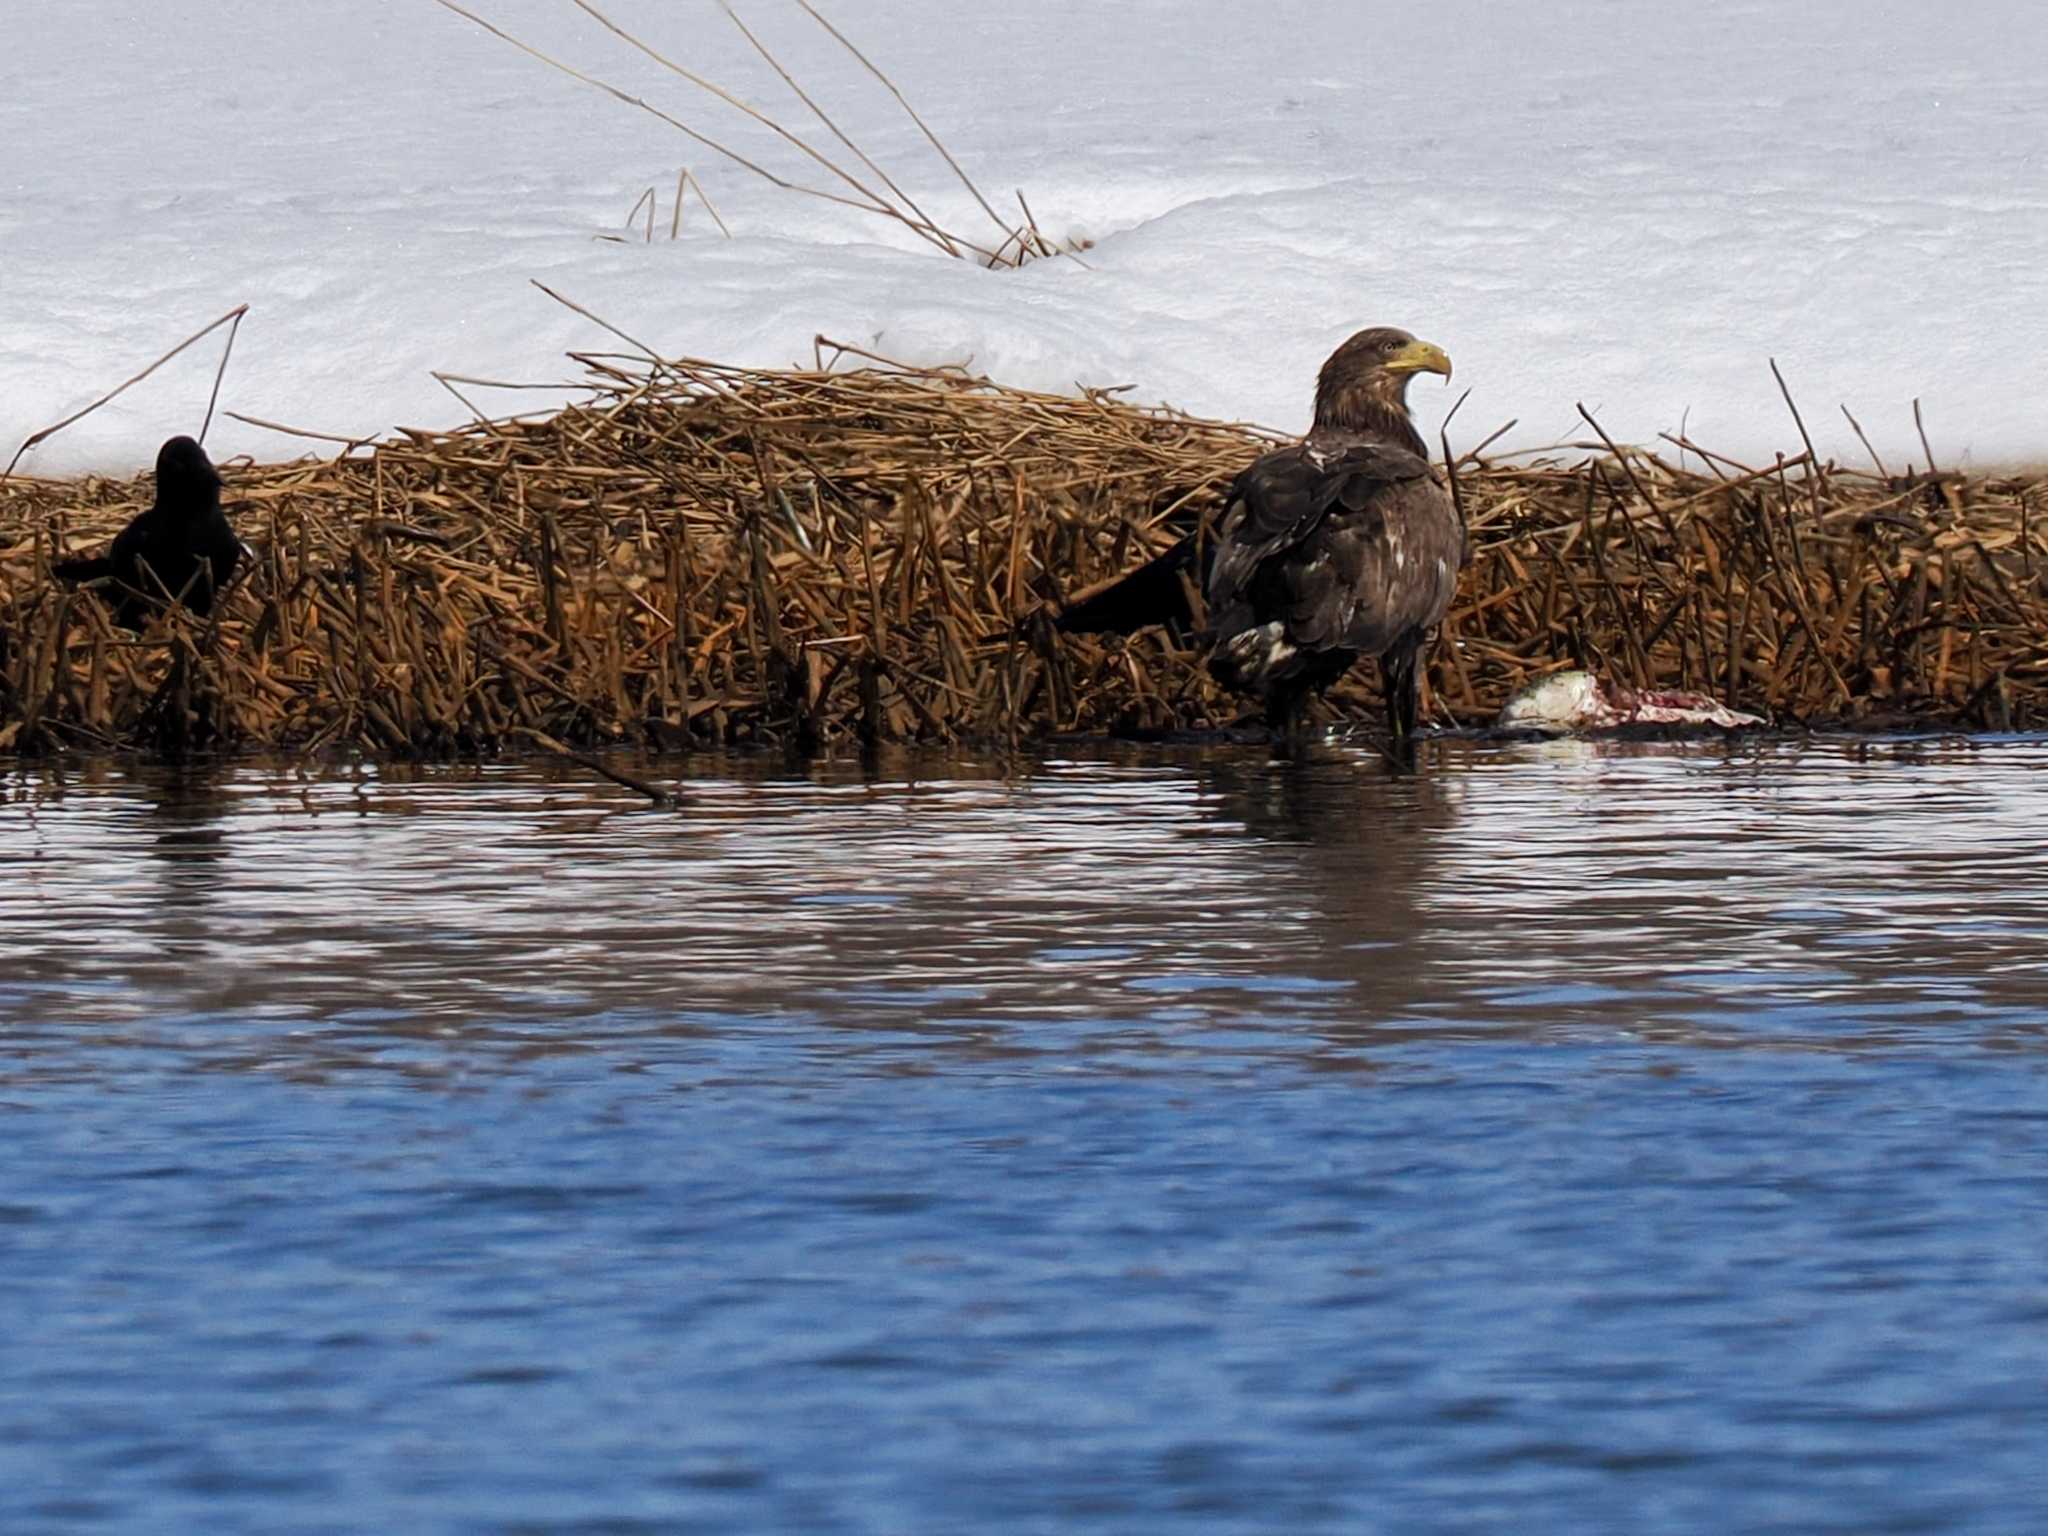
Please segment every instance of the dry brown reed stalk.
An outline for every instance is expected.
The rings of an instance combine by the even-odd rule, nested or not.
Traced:
[[[1067,599],[1168,547],[1273,435],[1126,404],[1100,391],[1070,398],[1002,388],[955,371],[896,368],[820,337],[818,368],[775,372],[621,353],[586,353],[590,397],[550,416],[403,433],[363,457],[227,468],[229,513],[256,555],[207,621],[173,612],[142,637],[113,629],[97,596],[66,593],[49,578],[51,560],[104,541],[150,500],[147,481],[0,482],[0,751],[268,749],[438,755],[549,743],[774,743],[798,747],[1198,730],[1248,721],[1250,705],[1216,691],[1192,636],[1157,627],[1127,638],[1063,635],[1050,621]],[[2048,549],[2038,549],[2040,480],[1871,474],[1798,456],[1758,468],[1685,446],[1704,468],[1598,440],[1571,455],[1455,462],[1473,553],[1428,679],[1437,721],[1483,723],[1514,689],[1549,670],[1589,663],[1635,686],[1696,688],[1789,721],[1917,718],[1994,729],[2048,723]],[[1359,667],[1331,694],[1329,715],[1376,719],[1373,668]]]
[[[704,147],[783,190],[802,193],[893,221],[948,256],[975,259],[992,268],[1018,267],[1039,256],[1075,254],[1044,237],[1026,206],[1024,224],[1015,226],[996,212],[975,183],[890,77],[806,0],[798,0],[799,6],[889,92],[1001,233],[999,242],[976,241],[939,225],[895,179],[848,135],[832,116],[728,5],[721,8],[748,44],[860,167],[858,171],[804,140],[780,121],[704,75],[675,60],[611,18],[589,0],[568,0],[600,27],[665,70],[766,130],[785,147],[821,170],[844,191],[794,181],[624,89],[566,63],[511,34],[454,0],[435,2],[551,68],[662,121]],[[652,188],[636,201],[627,225],[648,204],[647,240],[652,241]],[[685,173],[721,230],[731,236],[695,176]],[[682,190],[679,182],[672,236],[679,230]]]
[[[244,303],[234,307],[172,347],[134,375],[85,406],[51,425],[33,432],[20,444],[4,470],[0,470],[0,483],[12,476],[22,457],[34,447],[107,404],[224,324],[230,329],[217,369],[203,422],[197,437],[203,442],[218,400],[220,388],[240,324],[250,306]]]

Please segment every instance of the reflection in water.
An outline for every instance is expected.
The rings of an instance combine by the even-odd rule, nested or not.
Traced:
[[[0,808],[0,1304],[13,1321],[0,1386],[0,1529],[834,1530],[2028,1529],[2048,1371],[2038,1277],[2048,1260],[2048,1117],[2041,1100],[2048,897],[2036,741],[1721,747],[1429,744],[1417,773],[1335,747],[1291,764],[1240,751],[1099,751],[1010,766],[937,758],[791,772],[721,761],[668,813],[575,771],[528,765],[174,774],[120,765],[12,769]]]
[[[236,804],[216,774],[179,769],[167,772],[152,788],[155,797],[142,813],[146,820],[140,834],[147,837],[160,885],[152,898],[149,925],[160,954],[201,974],[214,962],[210,928],[214,917],[212,896],[230,848],[225,824]],[[112,934],[100,934],[97,942],[107,943]]]
[[[787,1014],[855,1033],[906,1020],[920,1030],[1035,1021],[1178,1030],[1188,1014],[1230,1015],[1258,996],[1258,1018],[1276,1031],[1385,1027],[1540,1034],[1584,1024],[1667,1037],[1882,1044],[1948,1026],[2031,1038],[2045,912],[2025,747],[1987,780],[1982,750],[1775,748],[1746,753],[1546,745],[1485,749],[1450,743],[1423,774],[1391,773],[1376,757],[1334,751],[1297,765],[1236,751],[1051,760],[1007,779],[975,763],[936,762],[872,783],[843,768],[698,780],[683,813],[643,811],[623,792],[545,767],[402,768],[313,780],[249,769],[212,780],[116,770],[18,783],[0,855],[15,873],[0,895],[18,1011],[80,1021],[223,1012],[487,1037],[500,1028],[602,1034],[621,1015]],[[256,1037],[265,1051],[333,1040],[318,1030]]]

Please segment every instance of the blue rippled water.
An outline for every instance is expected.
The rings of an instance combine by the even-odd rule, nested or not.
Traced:
[[[1412,777],[1336,749],[1296,765],[1245,752],[1115,752],[1008,763],[902,760],[881,774],[697,762],[681,812],[657,812],[577,771],[525,766],[319,774],[258,764],[183,776],[111,765],[7,770],[0,834],[0,1531],[802,1532],[2036,1532],[2048,1514],[2048,890],[2039,741],[1622,748],[1435,745]]]

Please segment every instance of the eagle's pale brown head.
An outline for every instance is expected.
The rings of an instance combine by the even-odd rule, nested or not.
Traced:
[[[1451,378],[1451,361],[1441,348],[1394,327],[1376,327],[1357,332],[1333,352],[1319,374],[1315,403],[1315,427],[1318,432],[1381,433],[1398,426],[1412,437],[1405,396],[1408,383],[1415,373],[1427,371]]]

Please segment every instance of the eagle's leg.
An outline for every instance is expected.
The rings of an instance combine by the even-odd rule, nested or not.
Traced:
[[[1277,740],[1291,752],[1299,752],[1306,738],[1307,709],[1310,693],[1308,688],[1291,681],[1278,687],[1269,695],[1266,713],[1267,724]]]
[[[1413,739],[1418,723],[1420,682],[1417,664],[1417,642],[1404,638],[1380,657],[1385,708],[1389,733],[1397,740]]]

